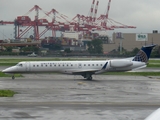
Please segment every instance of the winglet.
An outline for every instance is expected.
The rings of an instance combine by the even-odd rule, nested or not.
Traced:
[[[133,61],[146,62],[147,63],[150,57],[150,56],[152,49],[157,45],[149,45],[147,46],[143,46],[141,49],[134,58]]]
[[[108,62],[106,62],[104,66],[103,65],[102,70],[106,69]]]

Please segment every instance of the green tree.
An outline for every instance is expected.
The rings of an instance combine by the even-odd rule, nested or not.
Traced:
[[[71,53],[71,52],[70,48],[66,48],[64,51],[67,53]]]
[[[8,52],[12,52],[12,48],[14,47],[8,46],[10,47],[6,47],[6,51]]]
[[[32,52],[36,52],[36,54],[39,50],[39,48],[35,46],[30,46],[28,47],[24,47],[21,49],[22,51],[27,53]]]
[[[88,51],[92,54],[102,54],[103,53],[102,40],[98,39],[95,39],[90,42],[88,42],[87,46],[88,44]]]
[[[132,50],[132,54],[136,55],[139,51],[141,49],[138,49],[137,47]]]
[[[152,57],[160,57],[160,46],[156,46],[153,50],[151,56]]]

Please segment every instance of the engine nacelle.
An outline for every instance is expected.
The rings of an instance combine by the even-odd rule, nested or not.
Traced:
[[[117,67],[115,68],[124,67],[128,67],[132,65],[133,65],[132,61],[128,60],[110,60],[110,67]]]

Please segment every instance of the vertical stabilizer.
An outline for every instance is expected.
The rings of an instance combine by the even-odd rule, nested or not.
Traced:
[[[133,61],[146,62],[147,63],[150,57],[150,56],[152,49],[157,45],[149,45],[147,46],[143,46],[141,49],[133,59]]]

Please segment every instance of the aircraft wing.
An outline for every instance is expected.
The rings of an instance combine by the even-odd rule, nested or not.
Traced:
[[[65,70],[61,70],[60,72],[68,74],[81,75],[85,73],[96,74],[98,71],[98,73],[102,71],[102,70],[96,69],[63,69]],[[103,70],[103,71],[104,71],[105,70]]]
[[[127,71],[130,72],[136,72],[137,70],[145,68],[147,65],[145,65],[140,67],[130,70],[132,71]]]
[[[160,108],[155,111],[149,116],[144,120],[160,120]]]
[[[71,73],[74,74],[78,74],[89,73],[93,73],[93,74],[102,70],[97,69],[81,69],[79,70],[75,70]]]
[[[90,73],[92,75],[93,74],[97,74],[105,71],[105,70],[107,66],[108,62],[107,61],[101,69],[81,69],[83,68],[75,69],[66,69],[62,70],[62,72],[67,73],[73,74],[76,75],[81,75],[85,73]]]

